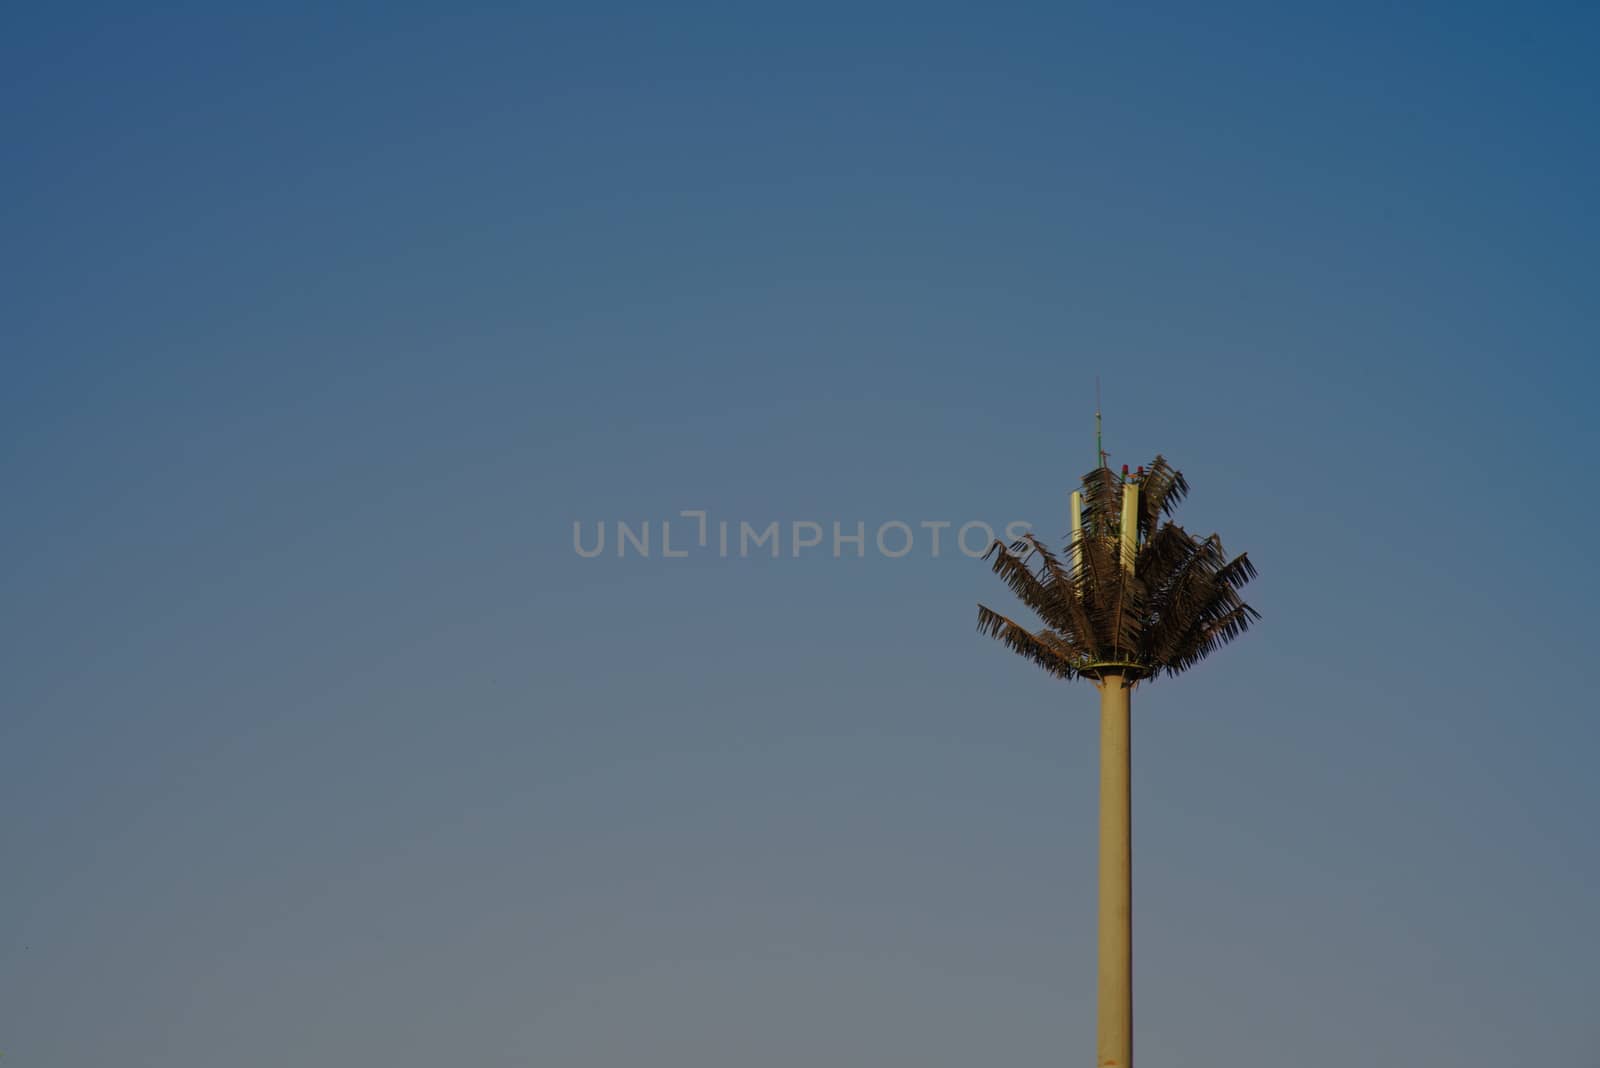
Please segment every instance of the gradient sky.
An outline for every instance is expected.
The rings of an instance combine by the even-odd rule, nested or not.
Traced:
[[[581,7],[94,5],[12,8],[0,28],[5,389],[0,394],[0,1048],[8,1067],[317,1065],[776,1068],[1088,1064],[1093,1044],[1095,701],[973,633],[974,601],[1009,605],[1002,583],[960,552],[865,558],[578,557],[571,524],[671,519],[682,508],[749,523],[1022,520],[1059,535],[1067,491],[1092,461],[1093,380],[1100,374],[1113,463],[1171,456],[1194,486],[1180,519],[1257,561],[1261,627],[1181,680],[1142,687],[1134,699],[1136,1016],[1140,1067],[1600,1064],[1596,706],[1584,672],[1593,656],[1596,291],[1600,17],[1580,5],[1038,7],[653,5]]]

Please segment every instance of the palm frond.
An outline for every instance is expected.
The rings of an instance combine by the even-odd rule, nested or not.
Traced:
[[[1084,475],[1082,479],[1085,514],[1084,533],[1089,537],[1114,535],[1120,526],[1120,518],[1122,485],[1119,477],[1108,467],[1097,467]]]
[[[1140,513],[1139,520],[1141,540],[1150,537],[1163,517],[1170,517],[1187,494],[1189,486],[1182,473],[1173,468],[1163,456],[1158,454],[1147,468],[1140,489]]]
[[[1070,583],[1056,585],[1046,569],[1044,580],[1031,569],[1024,553],[1033,551],[1019,541],[1015,552],[996,539],[991,545],[986,557],[993,557],[992,570],[1004,580],[1015,595],[1049,625],[1066,630],[1072,629],[1068,607],[1071,592]]]
[[[1174,655],[1161,664],[1161,670],[1171,677],[1183,672],[1247,631],[1250,624],[1260,618],[1260,614],[1248,605],[1241,604],[1227,613],[1194,631]]]
[[[1015,652],[1025,657],[1055,676],[1066,679],[1077,677],[1071,652],[1047,632],[1032,632],[1004,616],[980,604],[977,625],[979,631],[997,639]]]
[[[1025,547],[1040,558],[1043,570],[1047,575],[1049,588],[1059,596],[1059,610],[1058,618],[1047,620],[1066,638],[1079,648],[1084,658],[1093,659],[1096,646],[1096,633],[1093,621],[1086,608],[1077,577],[1069,573],[1052,551],[1034,536],[1028,533],[1013,548],[1020,551]]]

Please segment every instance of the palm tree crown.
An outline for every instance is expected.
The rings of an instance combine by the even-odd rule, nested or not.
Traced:
[[[980,604],[977,628],[1064,680],[1114,673],[1137,680],[1180,673],[1244,632],[1261,615],[1241,599],[1238,591],[1257,573],[1245,554],[1228,560],[1218,536],[1196,537],[1168,519],[1189,488],[1182,474],[1160,456],[1134,476],[1118,475],[1103,464],[1082,477],[1081,509],[1067,548],[1071,567],[1030,534],[1008,546],[996,539],[986,557],[1018,598],[1047,625],[1034,632]],[[1131,531],[1133,545],[1123,545]]]

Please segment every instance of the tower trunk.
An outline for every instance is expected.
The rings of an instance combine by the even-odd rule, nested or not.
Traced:
[[[1104,675],[1099,683],[1101,707],[1097,1026],[1097,1068],[1132,1068],[1131,830],[1130,719],[1131,682],[1123,675]]]

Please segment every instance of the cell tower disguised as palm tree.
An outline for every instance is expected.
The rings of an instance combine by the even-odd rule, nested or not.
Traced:
[[[1181,673],[1245,631],[1260,615],[1240,598],[1238,590],[1256,574],[1246,555],[1228,559],[1216,534],[1199,539],[1167,519],[1188,490],[1186,479],[1160,456],[1131,475],[1125,465],[1119,477],[1105,463],[1105,452],[1099,449],[1098,466],[1082,478],[1083,490],[1071,493],[1068,564],[1031,535],[1007,546],[997,540],[990,548],[994,570],[1046,626],[1032,631],[980,604],[977,627],[1061,679],[1090,679],[1099,690],[1101,707],[1097,1068],[1130,1068],[1132,1060],[1130,762],[1130,694],[1139,682]]]

